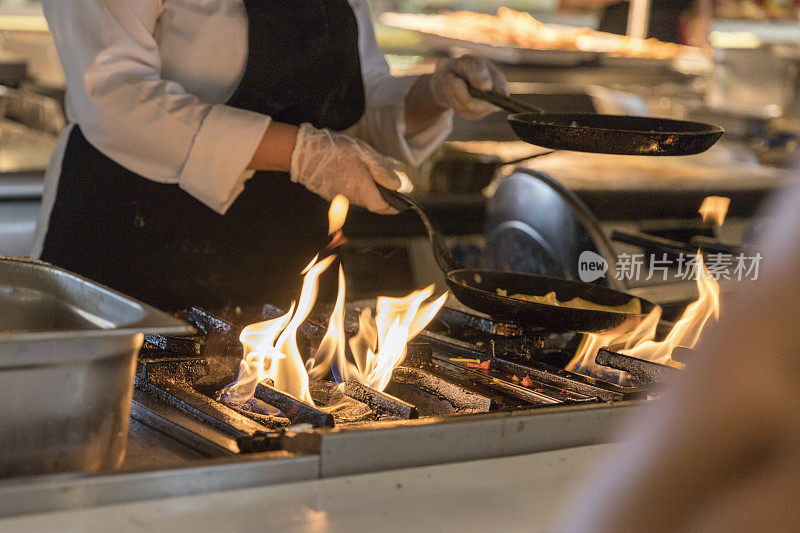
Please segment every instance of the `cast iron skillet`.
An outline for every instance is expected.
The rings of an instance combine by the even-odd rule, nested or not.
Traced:
[[[696,154],[706,151],[720,138],[724,131],[721,127],[703,123],[666,119],[632,116],[584,114],[548,113],[539,108],[517,98],[479,91],[471,87],[470,91],[473,96],[487,101],[512,113],[508,118],[509,124],[520,139],[531,144],[551,149],[623,155],[646,155],[679,156]]]
[[[509,294],[525,294],[542,296],[554,290],[560,302],[578,297],[603,305],[624,305],[634,297],[622,292],[590,284],[529,274],[465,268],[455,260],[441,238],[437,229],[416,201],[400,193],[381,188],[382,193],[389,204],[400,212],[411,209],[418,215],[426,227],[438,265],[445,274],[447,283],[454,296],[466,306],[500,320],[511,322],[523,326],[554,332],[566,331],[597,332],[608,330],[624,324],[636,325],[656,306],[652,303],[641,299],[642,313],[638,314],[568,308],[521,300],[498,295],[497,289],[505,290]]]

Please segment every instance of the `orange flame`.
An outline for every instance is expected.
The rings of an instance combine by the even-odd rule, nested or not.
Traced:
[[[313,359],[309,359],[306,365],[309,376],[313,379],[321,379],[326,376],[335,357],[344,357],[345,345],[341,340],[345,338],[344,321],[346,286],[344,274],[340,264],[339,271],[337,299],[328,324],[328,328],[319,346]]]
[[[304,280],[296,310],[294,304],[289,313],[279,318],[250,325],[243,329],[240,338],[244,352],[236,382],[226,388],[223,392],[227,397],[237,401],[245,401],[252,396],[259,381],[268,378],[273,380],[275,387],[301,400],[313,405],[309,389],[309,379],[296,341],[297,330],[310,313],[316,300],[319,276],[331,265],[335,258],[331,256],[319,262],[317,257],[306,267]]]
[[[349,209],[349,202],[347,198],[340,194],[332,200],[329,212],[329,236],[334,234],[343,228]]]
[[[703,261],[702,256],[698,251],[695,274],[699,295],[698,299],[687,307],[680,318],[663,341],[655,341],[656,331],[661,315],[661,309],[657,306],[635,329],[625,328],[599,334],[585,334],[574,358],[566,366],[567,370],[594,375],[622,383],[629,379],[625,373],[597,365],[594,361],[598,350],[604,347],[608,347],[621,353],[642,359],[681,368],[682,364],[672,359],[673,350],[677,347],[694,348],[705,325],[712,316],[718,319],[720,290],[719,284],[710,273]]]
[[[700,335],[705,325],[712,316],[718,320],[720,307],[719,303],[720,289],[719,284],[710,273],[702,260],[702,256],[698,253],[697,273],[696,277],[699,296],[697,300],[688,306],[663,341],[657,342],[651,340],[635,343],[629,341],[621,353],[650,361],[677,366],[671,357],[674,349],[679,346],[692,348],[697,344]],[[657,322],[652,325],[648,325],[654,332]]]
[[[703,201],[699,210],[700,213],[704,222],[713,222],[718,226],[722,226],[728,211],[730,203],[730,198],[717,196],[708,196]]]
[[[433,295],[434,289],[432,285],[422,290],[416,291],[403,298],[394,298],[382,297],[377,300],[376,315],[373,321],[371,308],[364,309],[359,318],[359,333],[348,341],[353,356],[354,364],[346,359],[344,350],[337,350],[335,362],[340,378],[345,381],[355,380],[381,391],[389,384],[394,368],[404,360],[406,354],[408,341],[415,337],[434,317],[446,300],[447,292],[431,303],[423,305],[425,301]]]
[[[280,333],[288,324],[294,312],[294,305],[289,312],[281,317],[249,326],[243,329],[240,335],[240,340],[244,350],[243,358],[240,362],[237,380],[223,390],[223,395],[235,401],[244,402],[252,397],[258,383],[265,378],[273,379],[277,371],[277,361],[285,357],[275,346],[275,341]]]
[[[699,296],[698,300],[689,305],[664,340],[658,342],[654,340],[661,315],[661,308],[657,307],[633,330],[616,330],[602,334],[588,334],[584,336],[575,356],[566,367],[569,370],[600,376],[622,383],[626,382],[629,378],[626,373],[600,366],[593,362],[599,348],[608,347],[621,353],[642,359],[681,368],[682,364],[672,359],[672,353],[676,347],[694,348],[705,325],[712,316],[718,319],[720,289],[719,284],[710,273],[703,260],[702,253],[698,250],[696,257],[695,276]],[[730,203],[730,197],[710,196],[704,199],[699,210],[704,222],[712,221],[719,226],[723,225]]]
[[[304,279],[299,300],[288,313],[276,319],[249,325],[242,331],[240,338],[244,351],[237,380],[223,391],[223,395],[235,401],[244,402],[252,397],[258,382],[266,378],[273,379],[275,387],[309,404],[314,405],[309,388],[309,379],[322,379],[335,364],[346,379],[354,379],[380,390],[388,385],[393,370],[405,357],[408,341],[417,335],[434,317],[446,300],[447,292],[430,304],[423,303],[435,292],[433,286],[412,293],[404,298],[378,298],[375,319],[369,309],[362,313],[359,332],[349,342],[356,364],[348,361],[346,355],[347,340],[344,327],[346,291],[345,276],[340,265],[337,300],[329,320],[328,329],[313,358],[304,363],[297,344],[297,330],[309,315],[316,301],[319,277],[336,260],[334,255],[321,260],[317,256],[302,272]],[[341,231],[350,203],[340,194],[334,200],[329,211],[329,229],[334,242],[343,238]]]

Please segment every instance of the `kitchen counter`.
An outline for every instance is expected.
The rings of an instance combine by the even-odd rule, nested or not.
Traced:
[[[613,444],[582,447],[518,456],[325,479],[315,479],[229,491],[23,516],[0,520],[0,529],[18,531],[106,531],[111,523],[116,531],[166,530],[191,532],[209,530],[232,531],[270,530],[279,531],[403,531],[415,530],[446,531],[544,531],[567,501],[567,497],[591,467],[619,447]]]
[[[719,179],[704,180],[700,179],[654,179],[646,172],[618,177],[609,175],[620,169],[610,169],[606,176],[600,168],[594,180],[567,166],[560,167],[557,163],[544,165],[544,157],[538,164],[531,163],[528,167],[547,173],[571,189],[601,221],[632,221],[662,219],[696,218],[698,209],[705,197],[715,195],[731,198],[729,217],[749,218],[754,216],[771,191],[779,187],[792,176],[788,171],[768,170],[761,174],[749,175],[745,172],[725,178],[716,171],[712,171]],[[487,198],[480,192],[464,194],[424,194],[415,196],[431,218],[436,221],[445,235],[482,235]],[[353,209],[344,228],[349,238],[418,236],[425,235],[425,228],[414,214],[407,213],[394,217],[376,216],[365,211]]]
[[[790,170],[760,165],[742,149],[736,146],[719,143],[703,154],[683,157],[649,157],[559,152],[522,164],[528,168],[543,172],[555,178],[578,195],[600,220],[625,220],[695,218],[703,198],[710,195],[731,197],[730,217],[748,218],[754,216],[769,192],[781,186],[793,177]]]
[[[16,191],[19,186],[19,176],[38,177],[38,190],[31,187],[37,183],[35,179],[30,180],[25,189],[24,196],[37,192],[41,196],[41,178],[44,171],[47,167],[57,139],[50,134],[35,130],[16,122],[4,119],[0,124],[0,198],[6,197],[8,191]]]
[[[49,134],[34,130],[16,122],[5,120],[0,123],[0,255],[15,256],[29,253],[41,199],[44,174],[57,139]]]
[[[582,454],[572,455],[571,450],[593,450],[618,441],[620,427],[652,407],[647,402],[632,401],[612,404],[589,404],[471,415],[465,418],[449,418],[438,421],[419,419],[362,431],[342,429],[326,431],[319,441],[304,441],[312,447],[299,446],[296,453],[277,451],[213,458],[193,457],[175,447],[175,441],[165,448],[164,437],[141,425],[133,424],[127,460],[120,470],[94,473],[68,473],[0,479],[0,523],[0,531],[15,526],[13,516],[41,519],[48,513],[83,514],[101,513],[110,506],[160,506],[169,499],[204,495],[209,506],[223,506],[217,497],[251,488],[260,490],[275,486],[273,494],[291,490],[293,483],[309,481],[312,491],[316,481],[335,483],[344,476],[349,480],[365,474],[401,481],[405,474],[388,472],[407,468],[423,473],[422,480],[430,479],[428,473],[437,471],[438,465],[445,465],[444,471],[456,472],[475,461],[485,464],[488,473],[474,477],[473,490],[492,489],[498,481],[490,471],[491,465],[518,456],[533,457],[526,479],[534,479],[541,474],[536,465],[538,459],[550,456],[561,457],[559,451],[580,461]],[[457,493],[462,483],[453,478],[442,477],[438,486]],[[518,492],[519,484],[508,478],[503,483],[508,491]],[[468,497],[462,503],[473,506],[477,500]],[[586,466],[570,465],[578,474]],[[174,511],[183,512],[181,503]],[[415,473],[406,479],[419,478]]]
[[[617,191],[622,190],[654,191],[665,190],[717,190],[721,188],[747,190],[771,188],[781,184],[789,175],[788,170],[758,164],[747,152],[734,145],[717,144],[705,153],[690,156],[674,157],[655,156],[651,157],[590,154],[564,151],[551,154],[522,164],[526,167],[552,175],[569,188],[576,191],[591,190]]]

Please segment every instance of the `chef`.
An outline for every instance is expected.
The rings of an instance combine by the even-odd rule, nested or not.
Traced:
[[[383,154],[417,165],[450,133],[453,112],[468,118],[481,118],[495,108],[468,95],[467,82],[480,89],[507,92],[506,81],[496,68],[475,56],[440,61],[434,74],[416,77],[392,77],[377,45],[365,0],[294,0],[290,2],[246,0],[42,0],[67,81],[66,109],[70,127],[62,134],[49,167],[33,251],[34,255],[167,310],[196,304],[214,308],[268,302],[284,305],[296,295],[300,271],[326,243],[328,201],[339,194],[377,214],[392,213],[375,184],[396,190],[400,179],[386,166]]]

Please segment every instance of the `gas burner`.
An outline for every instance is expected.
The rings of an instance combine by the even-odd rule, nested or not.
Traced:
[[[489,316],[466,307],[451,295],[437,316],[437,321],[444,326],[449,337],[466,341],[489,350],[491,357],[526,362],[535,361],[542,362],[561,368],[572,358],[582,335],[574,332],[548,332],[539,328],[528,328],[496,320]]]
[[[453,331],[479,333],[500,337],[522,337],[527,333],[534,335],[533,331],[527,331],[520,326],[495,320],[490,316],[471,309],[465,306],[451,294],[437,316],[438,320]]]
[[[617,402],[647,396],[647,388],[623,387],[564,370],[563,365],[571,357],[578,334],[549,334],[495,321],[452,300],[443,307],[436,320],[409,343],[404,361],[394,369],[389,385],[382,392],[355,381],[337,383],[329,379],[309,383],[314,406],[277,389],[269,379],[257,384],[254,396],[243,403],[227,398],[219,392],[236,379],[242,351],[238,338],[244,324],[279,317],[284,311],[267,304],[258,312],[252,310],[212,313],[196,307],[180,314],[199,330],[195,337],[179,338],[156,335],[147,336],[139,360],[132,413],[133,418],[209,456],[280,450],[292,451],[301,440],[307,447],[309,440],[297,436],[345,430],[370,430],[389,424],[413,423],[417,419],[433,422],[491,412],[528,410],[546,407]],[[299,327],[298,346],[305,359],[315,352],[325,334],[329,314],[323,310],[312,315]],[[374,299],[347,304],[344,329],[348,337],[358,332],[358,317],[366,307],[376,307]]]

